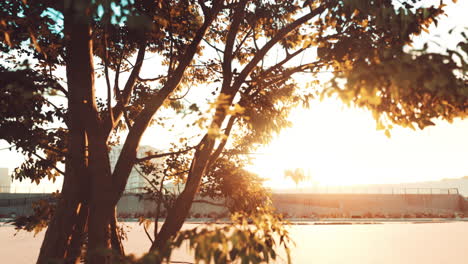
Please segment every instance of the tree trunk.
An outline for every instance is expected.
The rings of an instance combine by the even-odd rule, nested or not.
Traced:
[[[110,232],[109,228],[110,224],[110,217],[112,214],[112,210],[105,210],[107,206],[104,206],[102,202],[97,204],[94,202],[90,207],[90,212],[88,234],[88,247],[87,258],[89,264],[103,264],[110,263],[111,255],[111,251]]]
[[[70,130],[69,138],[75,138],[75,140],[71,140],[69,145],[71,160],[67,161],[66,172],[61,196],[59,200],[54,214],[46,232],[40,251],[37,263],[41,264],[46,263],[53,259],[67,259],[67,263],[76,263],[80,254],[75,253],[80,251],[83,242],[82,238],[88,215],[88,207],[86,202],[87,190],[88,186],[87,175],[78,173],[85,171],[84,167],[85,163],[84,156],[84,141],[80,134]]]
[[[110,226],[111,236],[111,243],[113,251],[120,255],[121,256],[125,256],[125,253],[124,248],[122,242],[122,238],[119,232],[118,227],[117,215],[117,211],[115,208],[114,212],[114,216],[111,220]]]
[[[196,152],[193,159],[192,164],[186,185],[182,193],[178,196],[174,205],[168,212],[168,215],[162,227],[150,249],[150,251],[159,250],[164,251],[170,238],[176,234],[181,228],[190,210],[194,198],[209,160],[211,152],[213,150],[215,139],[206,136],[201,142],[199,149]]]
[[[88,216],[88,211],[87,200],[89,184],[88,176],[86,172],[86,140],[82,125],[75,119],[71,118],[68,137],[68,149],[64,181],[60,198],[54,214],[46,232],[41,248],[37,263],[47,263],[52,259],[67,259],[67,263],[76,263],[79,257],[76,253],[80,251],[83,241],[82,237]],[[78,113],[73,102],[70,102],[70,117],[72,117]]]
[[[114,203],[112,186],[111,181],[112,178],[110,166],[110,162],[107,149],[106,139],[99,135],[98,131],[90,131],[90,135],[93,135],[90,141],[90,154],[89,167],[92,176],[91,183],[92,183],[90,205],[88,247],[88,259],[90,264],[104,264],[110,262],[111,244],[111,237],[110,226],[115,217],[115,206],[117,201]]]
[[[75,226],[79,225],[76,212],[78,203],[76,197],[63,197],[60,201],[52,220],[49,225],[42,244],[37,262],[39,264],[43,264],[48,263],[53,260],[62,260],[67,259],[67,253],[69,249],[69,244],[73,237],[72,236]],[[70,255],[66,263],[76,263],[78,258],[73,259]]]
[[[52,259],[65,259],[67,255],[67,250],[72,240],[75,240],[74,247],[81,247],[78,241],[72,237],[75,227],[79,227],[75,233],[80,234],[79,230],[86,225],[82,222],[87,222],[87,206],[85,206],[88,194],[89,184],[87,169],[87,159],[86,155],[87,143],[85,131],[83,124],[80,120],[81,105],[84,99],[83,94],[79,88],[79,85],[73,85],[78,77],[73,78],[69,78],[69,96],[68,105],[69,111],[68,115],[69,119],[68,126],[67,148],[64,180],[60,198],[54,214],[46,232],[37,262],[38,264],[47,263]],[[74,259],[70,255],[67,263],[75,263],[78,258]],[[67,67],[67,77],[75,73]],[[79,213],[82,213],[82,218],[78,219]],[[76,252],[76,249],[71,250]]]
[[[188,214],[191,207],[194,195],[192,196],[190,192],[183,191],[179,196],[176,201],[173,207],[168,211],[168,215],[161,229],[150,248],[150,251],[156,251],[154,250],[164,251],[171,237],[177,233],[181,228]]]
[[[80,208],[80,212],[78,216],[78,220],[73,231],[72,235],[71,242],[67,251],[65,263],[78,263],[82,256],[83,256],[82,251],[82,247],[85,242],[87,235],[87,222],[89,213],[89,209],[88,204],[82,203]]]
[[[80,1],[72,1],[67,5],[64,13],[66,49],[66,68],[68,92],[68,111],[67,115],[69,128],[67,143],[66,169],[61,198],[59,202],[55,213],[46,233],[41,249],[37,263],[47,263],[51,260],[57,259],[62,261],[66,259],[66,263],[76,263],[79,257],[83,241],[83,237],[89,212],[87,204],[90,189],[87,152],[87,135],[81,116],[84,108],[89,101],[86,93],[94,88],[94,72],[92,60],[92,45],[89,18],[86,13],[87,9],[82,9],[90,4],[89,0],[84,3]]]

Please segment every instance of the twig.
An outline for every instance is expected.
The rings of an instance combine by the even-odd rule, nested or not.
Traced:
[[[141,158],[137,158],[136,161],[138,163],[149,160],[156,158],[159,158],[172,155],[182,154],[187,152],[195,148],[196,147],[190,147],[184,150],[173,152],[166,153],[162,153],[151,155]]]
[[[140,174],[140,176],[144,178],[148,183],[149,184],[155,189],[157,189],[157,186],[152,183],[148,178],[147,176],[146,178],[146,174],[145,176],[139,169],[138,170],[136,166],[132,167]]]
[[[49,164],[50,168],[51,167],[61,174],[65,176],[65,173],[59,169],[54,165],[53,164]],[[50,161],[48,162],[52,163],[51,161],[44,158],[33,152],[32,154],[40,159],[44,161]]]
[[[143,222],[143,227],[144,231],[148,238],[151,242],[152,244],[153,242],[153,240],[148,231],[145,224]]]
[[[165,77],[166,76],[160,76],[153,78],[142,78],[139,76],[138,75],[137,79],[142,82],[156,81],[161,79]]]
[[[158,234],[159,221],[160,215],[160,211],[162,200],[162,190],[164,186],[164,181],[166,177],[167,170],[165,170],[165,172],[162,179],[161,179],[159,191],[158,196],[158,201],[156,210],[155,221],[155,225],[154,236],[156,240],[156,238]]]

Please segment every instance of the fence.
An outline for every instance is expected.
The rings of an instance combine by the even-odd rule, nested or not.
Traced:
[[[50,188],[43,186],[4,186],[0,185],[0,193],[21,193],[25,194],[44,193],[51,193],[51,188]],[[137,187],[133,188],[126,188],[124,191],[125,194],[136,194],[145,193],[146,191],[144,187]]]
[[[304,189],[299,188],[293,191],[295,193],[326,193],[330,194],[334,193],[339,194],[389,194],[446,194],[455,195],[459,194],[458,188],[413,188],[379,187],[367,187],[345,186],[320,186]],[[51,193],[44,190],[48,189],[40,186],[4,186],[0,185],[0,193]],[[126,194],[140,194],[146,192],[144,187],[137,187],[135,188],[126,188],[124,192]]]
[[[11,207],[24,206],[28,206],[40,200],[46,200],[50,202],[55,202],[56,199],[50,195],[38,195],[38,196],[18,197],[19,198],[11,197],[0,199],[0,207]]]
[[[435,194],[458,195],[459,193],[458,188],[413,188],[379,187],[367,187],[345,186],[321,186],[317,187],[303,189],[297,189],[291,192],[292,193],[304,194],[308,193],[315,194],[380,194]]]

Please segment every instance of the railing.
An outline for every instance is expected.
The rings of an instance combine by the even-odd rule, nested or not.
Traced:
[[[292,190],[288,193],[307,194],[307,193],[314,194],[396,194],[430,194],[435,195],[439,194],[454,195],[460,194],[458,188],[405,188],[371,187],[342,186],[317,186],[319,187],[306,188],[304,189],[300,188]],[[283,193],[280,190],[279,193]],[[275,190],[272,191],[275,192]]]
[[[330,194],[334,193],[339,194],[411,194],[443,194],[458,195],[459,191],[458,188],[402,188],[380,187],[369,187],[347,186],[319,186],[305,189],[300,188],[291,190],[292,193],[326,193]],[[28,194],[39,193],[46,193],[43,188],[26,187],[4,186],[0,185],[0,193],[24,193]],[[136,187],[134,188],[127,188],[124,190],[124,194],[138,194],[145,193],[145,187]]]
[[[36,202],[40,200],[46,200],[50,202],[54,202],[55,198],[50,195],[51,196],[46,195],[43,195],[39,196],[24,197],[18,198],[12,198],[0,199],[0,207],[7,207],[22,206],[26,206],[30,205],[34,202]]]
[[[16,186],[0,185],[0,193],[21,193],[25,194],[44,193],[52,193],[49,191],[45,191],[51,189],[49,188],[38,186]],[[144,193],[146,188],[142,187],[136,187],[134,188],[126,188],[123,193],[133,194]]]

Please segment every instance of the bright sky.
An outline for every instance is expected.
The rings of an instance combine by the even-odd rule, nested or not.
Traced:
[[[309,110],[298,109],[291,116],[294,126],[281,133],[274,142],[260,150],[262,154],[256,155],[255,162],[249,169],[268,179],[266,185],[273,188],[296,188],[293,180],[284,178],[284,170],[289,169],[301,168],[310,174],[311,180],[301,183],[299,187],[307,187],[317,185],[329,185],[334,186],[360,184],[379,184],[439,180],[445,178],[457,178],[468,175],[468,120],[457,120],[451,124],[444,121],[438,121],[435,126],[416,131],[398,127],[393,129],[391,139],[387,138],[382,131],[376,131],[372,114],[361,109],[347,108],[338,100],[329,99],[322,102],[315,102]],[[446,47],[454,48],[460,39],[459,33],[467,27],[466,10],[468,10],[468,1],[459,1],[455,4],[444,0],[448,5],[445,9],[447,16],[441,19],[437,28],[433,25],[429,30],[431,34],[423,34],[415,38],[414,48],[421,46],[429,39],[434,40]],[[425,4],[436,4],[440,1],[426,1]],[[448,31],[455,27],[454,34],[448,35]],[[437,49],[436,45],[429,46]]]
[[[325,185],[341,185],[427,181],[468,175],[468,120],[458,120],[451,124],[443,121],[437,122],[436,126],[428,128],[422,131],[415,131],[398,127],[393,129],[391,138],[387,138],[382,131],[376,131],[375,122],[370,113],[361,109],[344,107],[339,101],[330,99],[312,105],[310,110],[296,110],[291,116],[294,126],[284,131],[274,142],[260,150],[250,170],[264,177],[272,179],[266,184],[273,188],[292,188],[296,185],[290,180],[285,180],[283,174],[284,170],[289,169],[302,168],[311,175],[311,180],[302,184],[303,188],[314,184]]]
[[[311,176],[311,180],[303,184],[302,187],[316,185],[339,185],[410,182],[435,180],[460,177],[468,175],[468,120],[457,120],[452,124],[440,120],[435,127],[430,127],[422,131],[399,128],[394,128],[390,139],[385,136],[382,131],[376,131],[371,114],[361,109],[344,107],[338,100],[328,99],[322,102],[314,102],[309,110],[297,109],[290,115],[294,126],[285,130],[268,146],[263,147],[255,157],[254,163],[249,169],[270,180],[266,183],[271,188],[291,188],[295,186],[291,179],[285,180],[283,174],[286,169],[304,168]],[[448,16],[441,21],[438,28],[431,28],[431,36],[440,35],[439,42],[449,46],[456,45],[453,36],[443,35],[456,25],[460,28],[468,26],[464,11],[468,10],[468,1],[460,1],[456,5],[450,4],[447,9]],[[7,167],[11,170],[20,165],[23,159],[18,153],[2,149],[8,146],[4,141],[0,141],[0,167]],[[56,183],[46,182],[38,188],[28,183],[14,184],[18,191],[54,191],[61,187],[61,178]],[[149,132],[143,139],[143,144],[151,144],[154,137]],[[425,35],[419,38],[419,44],[429,36]]]

